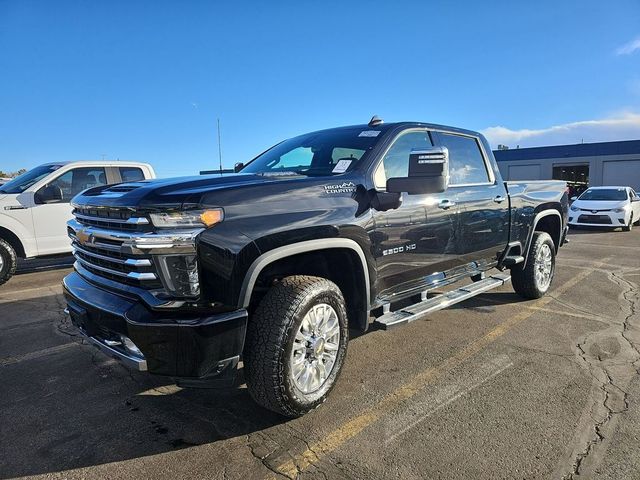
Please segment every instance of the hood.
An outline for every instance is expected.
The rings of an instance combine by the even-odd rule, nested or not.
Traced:
[[[135,182],[92,188],[73,198],[72,203],[87,206],[105,206],[149,210],[172,208],[179,209],[189,205],[202,204],[211,205],[218,204],[223,207],[226,200],[242,198],[244,192],[258,188],[263,192],[265,186],[284,183],[291,184],[290,188],[304,188],[304,185],[331,182],[332,179],[294,175],[288,176],[252,174],[225,174],[189,177],[183,177]]]
[[[624,207],[629,202],[625,201],[621,201],[617,200],[613,201],[587,200],[577,200],[573,202],[572,207],[579,208],[583,210],[612,210],[618,208]]]

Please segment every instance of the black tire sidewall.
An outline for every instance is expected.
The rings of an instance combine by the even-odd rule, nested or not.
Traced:
[[[281,377],[284,393],[292,404],[302,411],[307,411],[314,408],[323,402],[335,384],[343,366],[346,355],[348,340],[348,326],[345,305],[340,292],[334,284],[324,281],[315,286],[311,294],[307,294],[291,317],[289,326],[287,330],[285,346],[281,351],[279,362],[282,373]],[[337,357],[331,372],[320,389],[307,395],[301,392],[294,383],[290,374],[290,358],[295,338],[304,317],[312,307],[321,303],[326,303],[334,309],[338,317],[340,328],[340,339]]]
[[[0,256],[2,257],[3,263],[2,268],[0,268],[0,284],[4,283],[12,277],[15,272],[17,263],[17,259],[16,254],[13,248],[5,240],[0,240]]]

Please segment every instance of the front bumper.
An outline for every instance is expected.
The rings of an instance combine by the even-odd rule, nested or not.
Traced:
[[[568,225],[581,226],[606,227],[613,228],[627,225],[629,221],[629,212],[623,212],[619,213],[612,211],[599,211],[595,213],[585,210],[581,210],[577,211],[570,211]]]
[[[232,384],[243,347],[248,316],[246,310],[242,309],[227,313],[201,316],[176,312],[158,314],[148,309],[140,302],[97,287],[75,272],[63,278],[64,293],[72,321],[88,340],[106,354],[135,369],[159,375],[174,377],[186,384],[207,386],[207,382]]]

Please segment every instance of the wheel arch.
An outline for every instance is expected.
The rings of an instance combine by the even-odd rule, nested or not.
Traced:
[[[557,254],[562,237],[562,215],[557,209],[546,209],[537,213],[534,218],[527,239],[524,252],[524,262],[522,266],[524,268],[527,262],[529,252],[531,247],[533,236],[536,231],[542,231],[548,233],[554,242],[555,250]]]
[[[254,260],[247,271],[241,287],[238,303],[239,308],[249,308],[261,298],[261,293],[257,287],[274,277],[293,275],[312,275],[327,278],[337,284],[343,293],[350,318],[354,320],[358,328],[366,330],[370,303],[370,284],[368,267],[365,255],[359,244],[353,240],[345,238],[330,238],[304,241],[279,247],[264,253]]]
[[[0,239],[2,239],[9,243],[15,251],[18,256],[24,258],[26,257],[25,249],[21,241],[17,235],[10,230],[4,227],[0,227]]]

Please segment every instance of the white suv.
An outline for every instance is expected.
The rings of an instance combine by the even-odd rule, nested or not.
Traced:
[[[568,225],[575,227],[582,226],[621,227],[628,232],[635,225],[640,224],[640,198],[632,188],[623,186],[605,186],[601,187],[590,187],[578,197],[572,197],[573,202],[570,208]]]
[[[15,272],[17,257],[28,258],[67,253],[71,252],[70,240],[67,235],[66,222],[72,218],[71,198],[82,191],[97,186],[156,178],[152,167],[147,163],[112,161],[80,161],[52,163],[41,165],[0,186],[0,285],[6,282]]]

